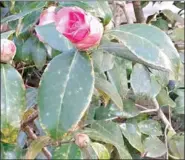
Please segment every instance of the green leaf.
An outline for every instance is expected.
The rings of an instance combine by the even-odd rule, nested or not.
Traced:
[[[98,159],[98,158],[94,150],[90,144],[86,144],[88,145],[84,148],[81,148],[82,158],[83,159]]]
[[[98,159],[110,159],[110,155],[107,149],[104,145],[100,144],[101,143],[93,142],[95,143],[91,143],[92,148],[93,148],[96,153],[96,154],[98,157]]]
[[[20,123],[22,114],[25,108],[25,89],[23,81],[20,74],[10,65],[8,64],[1,64],[1,132],[8,130],[12,130],[13,131],[14,129],[18,130],[14,134],[10,132],[8,132],[9,136],[13,136],[17,137],[18,131],[19,126],[20,128]]]
[[[36,10],[38,11],[35,11],[25,16],[20,23],[20,25],[18,26],[16,35],[18,36],[18,35],[27,31],[33,27],[35,25],[36,21],[40,15],[41,14],[41,10]]]
[[[1,23],[5,23],[19,19],[27,15],[28,14],[32,13],[33,12],[41,9],[45,6],[46,2],[35,2],[28,4],[24,9],[23,11],[17,14],[14,14],[4,18],[1,20]]]
[[[184,18],[179,15],[176,13],[175,13],[168,9],[164,9],[166,10],[162,10],[162,12],[169,21],[173,24],[176,22],[183,24],[184,24]]]
[[[122,118],[128,118],[126,119],[130,118],[135,117],[140,114],[140,112],[137,107],[136,107],[134,102],[128,99],[127,99],[123,101],[123,105],[124,107],[122,112],[118,111],[117,108],[114,107],[114,109],[112,106],[111,111],[109,114],[114,115],[114,117],[117,116],[118,118],[118,116]]]
[[[107,73],[108,77],[110,81],[117,89],[119,93],[123,99],[127,97],[126,96],[128,91],[128,85],[127,74],[126,69],[125,60],[116,58],[115,61],[114,67],[110,70]]]
[[[92,10],[93,9],[91,5],[88,4],[88,2],[80,1],[63,1],[65,2],[59,1],[59,5],[66,7],[72,6],[75,7],[76,6],[81,8],[87,11],[90,10]]]
[[[168,22],[165,20],[161,18],[159,18],[155,21],[152,21],[151,24],[161,29],[162,30],[167,31],[168,29]]]
[[[15,32],[15,30],[11,30],[6,32],[1,33],[0,37],[1,35],[1,39],[9,39],[7,38]]]
[[[36,157],[39,153],[40,151],[41,153],[42,148],[43,148],[49,143],[50,139],[50,137],[46,136],[39,136],[36,140],[32,141],[25,156],[25,159],[35,159]]]
[[[121,111],[123,108],[123,103],[121,98],[117,90],[111,83],[107,81],[102,78],[96,76],[95,79],[95,86],[98,90],[99,89],[107,94],[117,106]]]
[[[140,64],[135,64],[133,70],[132,69],[131,80],[131,86],[135,94],[135,95],[140,96],[152,98],[155,98],[160,91],[161,90],[161,86],[158,83],[154,78],[155,77],[151,77],[149,72],[147,68],[144,66]]]
[[[117,148],[120,158],[121,159],[131,159],[131,157],[124,144],[124,142],[122,136],[121,131],[119,127],[116,123],[110,121],[108,122],[100,121],[96,121],[91,125],[91,129],[85,129],[83,132],[89,136],[91,138],[97,141],[102,141],[106,143],[109,143],[113,145]]]
[[[72,44],[71,44],[67,38],[66,38],[56,30],[56,27],[54,23],[51,23],[46,25],[40,26],[36,26],[35,29],[38,34],[44,39],[44,42],[48,43],[51,47],[57,50],[64,52],[68,51],[73,48]]]
[[[163,156],[167,151],[165,144],[160,141],[162,140],[160,140],[156,137],[147,137],[144,142],[144,144],[146,156],[147,157],[155,158]]]
[[[16,58],[24,62],[31,63],[32,61],[32,50],[34,49],[35,45],[35,39],[36,41],[35,37],[31,37],[33,36],[30,37],[24,42],[22,46],[22,50],[19,52],[18,53],[16,56]]]
[[[164,70],[165,71],[169,71],[169,70],[173,71],[174,77],[178,75],[180,63],[180,58],[178,53],[176,49],[168,36],[162,31],[156,27],[144,24],[128,24],[121,27],[115,29],[107,33],[109,34],[107,35],[114,36],[122,43],[103,43],[99,46],[105,50],[106,50],[112,54],[128,59],[135,62],[141,63],[150,67],[154,69]]]
[[[162,134],[162,132],[160,124],[158,123],[159,122],[151,119],[149,119],[147,120],[141,121],[138,125],[139,128],[142,133],[147,135],[154,136],[161,136]]]
[[[173,4],[174,5],[179,8],[182,9],[184,9],[185,3],[182,1],[174,1]]]
[[[141,1],[141,7],[143,8],[148,5],[150,1],[148,0],[146,1]]]
[[[109,70],[113,68],[114,64],[114,56],[109,54],[109,53],[104,52],[101,50],[95,50],[92,55],[93,62],[95,70],[96,71],[102,73]]]
[[[169,149],[171,154],[179,159],[184,159],[184,134],[180,135],[181,134],[175,134],[169,141]]]
[[[184,95],[180,96],[175,99],[176,107],[174,109],[176,114],[177,113],[177,114],[184,114]],[[182,91],[183,92],[183,91]],[[183,94],[184,94],[184,93]]]
[[[112,18],[113,14],[112,16],[112,12],[109,5],[108,1],[97,0],[95,1],[89,1],[89,5],[90,3],[91,5],[94,9],[96,16],[99,17],[103,18],[103,24],[106,25],[109,23]]]
[[[142,143],[142,137],[141,137],[142,135],[137,125],[136,124],[128,123],[124,123],[120,125],[121,130],[123,134],[132,146],[142,153],[144,152],[144,147]]]
[[[170,36],[171,37],[173,41],[184,41],[184,28],[175,28]]]
[[[1,159],[23,159],[23,156],[24,152],[23,154],[24,151],[20,148],[15,145],[10,144],[6,143],[2,143],[1,141]]]
[[[92,65],[89,56],[85,53],[77,51],[72,50],[72,51],[64,53],[55,57],[49,64],[45,70],[42,76],[39,88],[38,99],[38,104],[40,112],[40,117],[41,121],[45,127],[52,137],[56,138],[62,136],[63,133],[76,126],[86,111],[90,103],[94,88],[94,73],[92,69]]]
[[[38,69],[42,69],[45,64],[46,64],[47,52],[45,47],[44,44],[38,41],[37,40],[33,48],[32,49],[32,58],[35,64]]]
[[[169,97],[169,95],[165,89],[162,89],[159,94],[158,94],[156,98],[160,106],[167,106],[168,105],[173,108],[177,106],[176,105],[174,101]]]
[[[68,143],[70,144],[63,144],[59,147],[58,147],[54,150],[53,157],[51,158],[56,159],[81,159],[81,155],[80,148],[76,145],[72,143]]]

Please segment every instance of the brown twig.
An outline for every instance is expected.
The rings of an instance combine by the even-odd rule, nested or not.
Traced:
[[[136,19],[137,23],[145,23],[145,19],[143,11],[141,5],[140,0],[134,0],[136,1],[132,1],[132,2],[134,9]]]
[[[38,110],[35,110],[33,114],[32,112],[32,115],[26,120],[21,123],[21,127],[24,131],[24,129],[27,125],[31,123],[37,118],[38,118]]]
[[[30,127],[28,126],[26,126],[25,129],[25,131],[29,137],[33,140],[36,140],[37,138],[37,137]],[[52,155],[51,154],[45,146],[43,149],[42,147],[42,151],[47,158],[47,159],[51,159]]]
[[[169,129],[175,133],[176,133],[172,126],[168,120],[159,106],[158,102],[157,101],[155,97],[153,100],[153,102],[157,109],[158,108],[159,108],[158,112],[158,116],[159,116],[166,126],[168,126]]]
[[[73,138],[72,139],[64,141],[65,140],[60,141],[52,142],[47,145],[50,146],[52,146],[50,145],[57,147],[62,145],[65,144],[71,143],[75,141]]]

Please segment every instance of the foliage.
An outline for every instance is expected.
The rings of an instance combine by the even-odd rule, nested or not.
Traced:
[[[1,24],[8,24],[9,28],[6,32],[1,33],[1,38],[13,40],[17,48],[16,55],[12,64],[1,64],[1,156],[5,159],[11,158],[16,159],[44,159],[48,158],[59,159],[117,159],[154,158],[166,158],[166,156],[177,159],[184,159],[183,140],[184,136],[182,127],[177,128],[173,120],[180,116],[184,117],[184,75],[182,71],[184,70],[183,51],[175,47],[177,42],[184,41],[184,30],[182,17],[168,10],[164,10],[157,14],[149,16],[146,24],[127,24],[104,31],[100,45],[92,50],[84,51],[77,50],[70,41],[57,31],[54,23],[38,26],[38,19],[42,11],[52,5],[61,8],[65,6],[77,6],[99,18],[105,28],[114,17],[107,1],[98,0],[94,1],[72,1],[54,2],[44,1],[40,2],[32,1],[1,1],[2,11]],[[86,147],[81,147],[76,144],[74,138],[77,133],[82,133],[90,136],[90,142],[84,142]],[[44,43],[38,40],[36,32],[43,37]],[[177,7],[182,8],[183,3],[173,2]],[[142,3],[143,7],[149,3],[147,1]],[[172,124],[168,123],[172,118]]]

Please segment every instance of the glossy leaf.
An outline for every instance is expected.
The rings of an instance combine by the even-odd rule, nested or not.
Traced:
[[[41,153],[42,148],[46,146],[48,143],[50,139],[48,136],[39,136],[36,140],[32,141],[25,156],[25,159],[35,159],[36,157],[39,153],[40,151]]]
[[[175,103],[169,96],[169,95],[165,89],[162,89],[159,94],[158,94],[156,98],[160,106],[167,106],[168,105],[173,108],[177,105]]]
[[[24,9],[23,11],[17,14],[14,14],[4,18],[1,20],[1,23],[5,23],[19,19],[25,16],[26,16],[26,15],[38,10],[43,8],[44,7],[46,2],[38,2],[40,3],[36,2],[34,2],[29,4],[24,8]]]
[[[112,18],[112,12],[108,3],[108,1],[97,0],[95,1],[89,1],[89,4],[94,8],[95,14],[98,18],[99,17],[103,18],[103,24],[106,25],[109,23]]]
[[[165,20],[161,18],[159,18],[155,21],[152,21],[151,24],[161,29],[162,30],[167,31],[168,29],[168,22]]]
[[[175,13],[169,9],[164,9],[166,10],[162,10],[162,12],[171,23],[174,24],[176,22],[183,24],[184,24],[184,18],[179,15],[176,13]]]
[[[95,70],[96,71],[102,73],[109,70],[113,68],[114,64],[114,56],[109,54],[109,53],[104,52],[101,50],[95,50],[92,55],[93,62]]]
[[[5,130],[12,130],[17,129],[17,132],[20,125],[21,117],[23,112],[25,108],[25,90],[23,81],[20,75],[11,65],[7,64],[1,64],[1,130],[2,134]],[[11,136],[11,132],[7,132],[9,133],[9,136]],[[16,134],[15,136],[17,136],[17,133]]]
[[[98,157],[95,152],[91,145],[89,143],[85,148],[81,148],[82,159],[98,159]]]
[[[162,70],[168,71],[172,70],[176,77],[177,76],[179,71],[180,60],[179,55],[173,44],[168,36],[162,31],[156,27],[144,24],[128,24],[108,32],[108,35],[116,37],[121,43],[112,43],[114,42],[108,43],[103,43],[102,41],[101,48],[102,48],[115,55],[146,65],[152,68]]]
[[[145,153],[147,154],[145,155],[146,157],[155,158],[163,156],[166,152],[167,150],[165,144],[160,140],[156,137],[147,137],[144,141]]]
[[[42,68],[45,64],[46,63],[47,53],[46,49],[42,43],[38,41],[37,40],[33,48],[32,49],[32,58],[35,64],[38,69],[42,69]]]
[[[1,39],[9,39],[7,38],[15,32],[15,30],[11,30],[6,32],[1,33],[0,37],[1,35]]]
[[[174,1],[173,4],[174,5],[179,8],[182,9],[184,9],[185,3],[182,1]]]
[[[55,159],[81,159],[81,154],[80,149],[76,144],[70,143],[68,144],[63,144],[59,147],[57,147],[54,151],[52,158]]]
[[[172,137],[169,141],[169,149],[171,154],[175,157],[177,157],[177,159],[184,159],[184,134],[180,135],[181,134],[177,134],[173,136]]]
[[[41,13],[41,10],[37,10],[37,11],[32,12],[29,14],[28,14],[25,16],[24,17],[22,20],[21,22],[20,20],[20,24],[17,28],[17,30],[16,34],[18,35],[22,33],[26,32],[26,31],[31,29],[31,27],[33,27],[38,19]]]
[[[108,114],[110,114],[118,117],[125,118],[131,118],[135,117],[140,114],[140,112],[137,107],[136,107],[134,102],[131,100],[127,99],[123,101],[123,105],[124,107],[122,112],[121,110],[121,112],[117,110],[118,109],[112,106],[110,110],[112,111]]]
[[[135,95],[140,96],[152,98],[155,98],[160,91],[161,90],[161,86],[158,83],[154,78],[155,77],[151,77],[149,72],[146,67],[140,64],[135,64],[133,70],[132,69],[131,80],[131,86],[135,94]]]
[[[56,27],[54,23],[51,23],[46,25],[40,26],[36,26],[35,29],[38,34],[44,39],[44,42],[48,43],[51,47],[57,50],[64,52],[68,51],[72,48],[73,48],[72,44],[71,44],[67,38],[66,38],[56,30]]]
[[[88,4],[90,3],[83,1],[59,1],[59,5],[66,7],[72,6],[76,6],[88,11],[93,9],[91,5]]]
[[[122,59],[118,59],[118,57],[115,61],[114,67],[110,70],[107,73],[109,79],[112,84],[114,84],[114,85],[117,89],[119,93],[123,99],[126,97],[128,90],[128,84],[127,75],[125,61]]]
[[[132,146],[142,153],[144,152],[144,147],[142,143],[142,137],[141,137],[142,135],[137,125],[136,124],[128,123],[124,123],[120,125],[121,130],[123,134]]]
[[[180,96],[175,99],[176,107],[174,109],[176,114],[177,113],[177,114],[184,114],[184,95]],[[182,91],[183,92],[183,91]],[[184,93],[183,94],[184,94]]]
[[[107,149],[104,145],[100,144],[101,143],[93,142],[95,143],[91,143],[92,148],[93,148],[96,153],[96,154],[98,157],[98,159],[110,159],[110,155]]]
[[[139,128],[141,132],[147,135],[154,136],[161,136],[162,134],[161,126],[160,125],[157,121],[150,119],[149,120],[145,120],[140,122],[138,125]]]
[[[111,83],[107,81],[102,78],[96,76],[95,81],[95,87],[100,90],[101,90],[107,94],[117,106],[121,111],[123,108],[123,103],[121,98],[116,88]]]
[[[50,133],[52,137],[56,138],[62,136],[62,132],[63,133],[76,126],[84,114],[88,107],[90,103],[93,92],[94,86],[94,75],[91,62],[89,56],[85,53],[72,50],[72,51],[64,53],[55,57],[50,63],[45,70],[42,76],[39,88],[38,97],[38,104],[40,112],[40,117],[42,124],[46,127],[48,132]]]
[[[106,143],[109,143],[113,145],[117,148],[119,155],[121,159],[131,159],[131,157],[124,144],[124,142],[122,136],[121,131],[119,127],[116,123],[110,121],[108,122],[100,121],[96,121],[91,125],[91,129],[85,129],[83,132],[89,136],[91,138],[98,141],[102,141]]]
[[[35,43],[36,39],[34,37],[30,37],[23,43],[22,48],[22,50],[17,54],[19,55],[16,55],[17,58],[22,61],[25,62],[29,63],[32,62],[32,51],[34,48],[32,47],[35,47]]]

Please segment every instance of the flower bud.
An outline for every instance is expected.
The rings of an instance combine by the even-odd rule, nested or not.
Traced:
[[[0,58],[1,57],[0,61],[4,63],[10,62],[14,57],[16,52],[16,47],[13,41],[11,41],[7,39],[1,39],[1,54]]]
[[[88,144],[90,141],[90,140],[88,136],[89,135],[78,133],[80,134],[76,134],[75,137],[75,144],[79,146],[81,148],[85,148]]]

